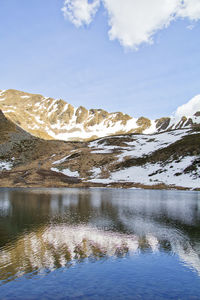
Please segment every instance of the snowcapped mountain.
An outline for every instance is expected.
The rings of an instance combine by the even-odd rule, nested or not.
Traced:
[[[151,120],[145,117],[133,118],[128,115],[121,112],[109,113],[102,109],[92,109],[88,110],[82,106],[76,108],[62,100],[53,99],[40,95],[27,93],[15,90],[7,90],[5,91],[0,91],[0,108],[7,117],[26,131],[37,137],[49,140],[53,139],[69,141],[80,141],[93,140],[97,138],[113,135],[137,133],[150,134],[163,131],[184,128],[190,128],[200,124],[200,95],[196,96],[186,104],[178,108],[172,117],[165,117],[155,120]]]
[[[6,118],[0,110],[0,187],[75,187],[81,187],[98,186],[102,187],[146,188],[169,189],[173,188],[182,189],[193,189],[200,190],[200,127],[196,126],[189,128],[172,130],[151,134],[130,134],[118,135],[100,138],[96,140],[85,142],[80,142],[53,140],[44,140],[31,135]]]

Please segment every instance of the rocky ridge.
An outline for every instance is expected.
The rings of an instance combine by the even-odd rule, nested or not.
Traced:
[[[88,110],[82,106],[76,108],[62,100],[59,100],[42,96],[42,95],[26,93],[21,91],[13,90],[8,90],[4,91],[0,91],[0,108],[6,116],[16,124],[34,136],[48,140],[55,139],[69,141],[88,141],[101,137],[113,135],[137,133],[150,134],[158,132],[162,132],[167,130],[192,128],[200,123],[200,111],[195,111],[195,113],[189,116],[171,117],[165,117],[155,120],[151,120],[145,117],[133,118],[128,115],[121,112],[109,113],[102,109],[92,109]]]

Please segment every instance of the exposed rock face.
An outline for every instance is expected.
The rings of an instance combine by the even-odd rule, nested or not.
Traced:
[[[170,123],[170,119],[169,117],[165,117],[163,118],[157,119],[156,122],[156,127],[158,131],[158,132],[163,131],[167,129]]]
[[[179,118],[161,118],[157,120],[151,120],[144,117],[141,117],[137,119],[121,112],[111,113],[101,109],[92,109],[88,110],[82,106],[75,108],[70,104],[62,100],[58,100],[40,95],[27,93],[15,90],[8,90],[6,91],[0,91],[0,108],[6,116],[16,124],[34,136],[48,140],[83,141],[92,140],[96,138],[119,134],[125,134],[138,133],[151,134],[156,132],[160,132],[168,130],[184,128],[190,128],[200,123],[200,112],[198,111],[192,116],[187,117],[183,116]]]
[[[11,142],[18,141],[24,139],[30,139],[31,137],[31,135],[30,134],[26,132],[18,126],[8,119],[5,116],[1,110],[0,111],[0,144],[6,143],[7,142]]]
[[[138,126],[138,128],[134,131],[137,133],[142,133],[147,129],[151,127],[151,120],[148,119],[144,117],[139,117],[141,118],[138,118],[137,122],[136,122]]]
[[[7,120],[5,116],[1,110],[0,111],[0,126],[1,126],[5,123],[7,123]]]
[[[200,115],[200,111],[197,111],[194,115],[194,116],[199,117]]]
[[[24,151],[27,144],[30,146],[37,138],[32,136],[28,133],[6,118],[0,109],[0,161],[2,157],[6,163],[7,159],[10,163],[14,153],[18,158],[20,156],[24,158]],[[1,170],[1,165],[0,168]]]

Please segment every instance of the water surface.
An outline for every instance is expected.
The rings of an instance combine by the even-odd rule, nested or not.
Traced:
[[[7,299],[200,299],[200,192],[108,189],[0,189],[0,299]]]

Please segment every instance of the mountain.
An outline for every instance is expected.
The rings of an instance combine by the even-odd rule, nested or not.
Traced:
[[[200,190],[200,114],[199,110],[200,96],[195,97],[186,104],[178,108],[173,117],[169,118],[164,118],[154,121],[144,118],[134,119],[122,113],[108,113],[102,110],[87,110],[82,107],[76,109],[62,100],[56,100],[38,95],[34,95],[14,90],[0,92],[0,137],[0,187],[71,187],[75,186],[82,187],[99,187],[150,188],[169,189],[173,188],[180,189],[193,189]],[[98,135],[103,137],[93,139]],[[60,137],[66,141],[59,140]]]
[[[6,118],[4,114],[0,110],[0,130],[1,134],[0,143],[0,187],[116,187],[131,188],[178,189],[193,189],[200,190],[200,128],[197,127],[185,129],[178,129],[149,135],[141,134],[130,134],[106,137],[87,142],[79,142],[51,140],[44,140],[31,135]]]
[[[200,123],[200,95],[191,100],[186,106],[179,109],[173,117],[165,117],[155,120],[151,120],[145,117],[133,118],[128,115],[121,112],[109,113],[102,109],[92,109],[88,110],[82,106],[75,108],[70,104],[62,100],[58,100],[40,95],[27,93],[15,90],[7,90],[5,91],[0,91],[0,108],[6,116],[16,124],[34,136],[48,140],[55,139],[69,141],[82,141],[93,140],[97,138],[113,135],[137,133],[150,134],[163,131],[184,128],[191,128]]]

